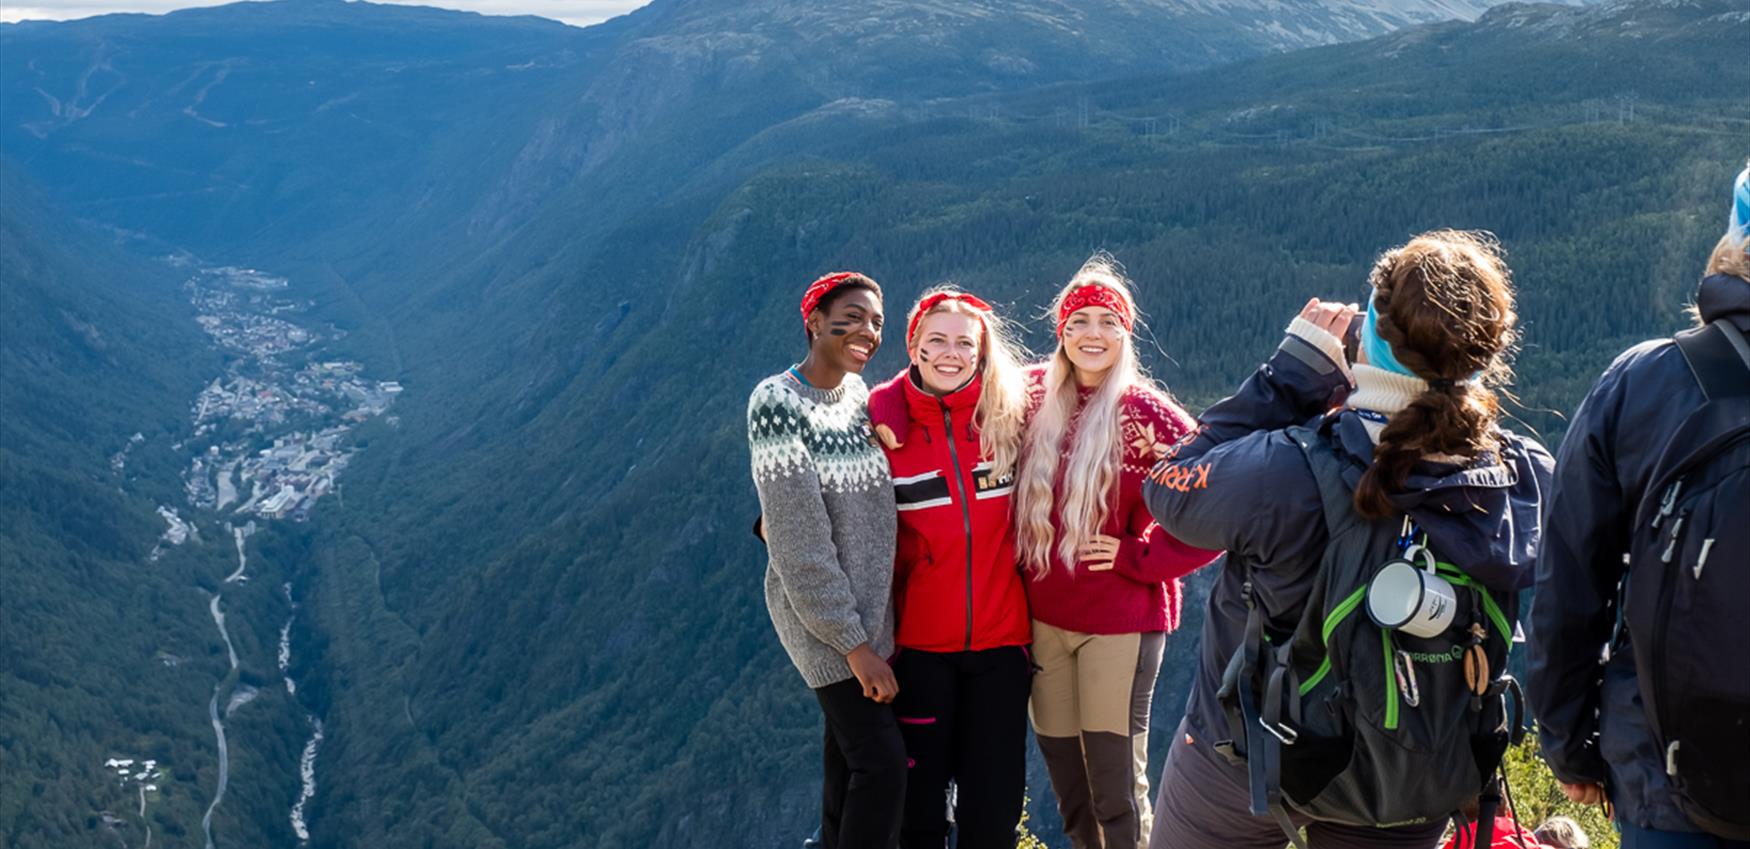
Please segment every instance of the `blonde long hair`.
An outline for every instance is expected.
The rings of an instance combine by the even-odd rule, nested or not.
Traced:
[[[1078,552],[1097,533],[1110,516],[1116,501],[1124,448],[1120,430],[1123,399],[1133,388],[1140,387],[1165,394],[1144,372],[1137,358],[1133,333],[1123,333],[1117,362],[1087,402],[1078,410],[1078,389],[1074,368],[1060,340],[1044,369],[1042,400],[1025,432],[1016,492],[1016,518],[1020,560],[1038,579],[1049,573],[1054,553],[1074,571]],[[1055,322],[1058,309],[1069,294],[1086,285],[1101,285],[1119,294],[1134,317],[1136,310],[1130,282],[1114,258],[1102,251],[1090,258],[1053,299],[1048,319]],[[1074,442],[1065,453],[1062,442],[1072,425],[1076,428]],[[1061,536],[1053,532],[1054,511],[1063,527]],[[1058,479],[1059,458],[1065,473]]]
[[[963,290],[951,284],[942,284],[927,290],[912,307],[907,318],[908,329],[930,315],[945,313],[963,314],[978,320],[981,328],[978,368],[982,383],[980,398],[975,408],[973,424],[979,436],[981,459],[991,462],[994,479],[1000,479],[1011,474],[1017,464],[1026,409],[1025,377],[1020,364],[1024,351],[1016,341],[1010,325],[992,311],[980,310],[961,300],[952,298],[935,304],[923,316],[918,315],[918,306],[931,296],[939,293],[964,294]],[[908,340],[908,356],[916,353],[916,340]]]

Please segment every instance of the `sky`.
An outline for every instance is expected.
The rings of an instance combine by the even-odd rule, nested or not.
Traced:
[[[488,14],[516,15],[527,14],[550,18],[578,26],[587,26],[630,11],[645,4],[649,0],[375,0],[473,11]],[[138,12],[159,14],[183,8],[223,4],[232,0],[23,0],[19,2],[0,0],[0,23],[31,19],[63,20],[119,12]]]

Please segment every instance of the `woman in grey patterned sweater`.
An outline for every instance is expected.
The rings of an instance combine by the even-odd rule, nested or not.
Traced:
[[[823,277],[809,287],[801,305],[810,350],[802,362],[759,383],[749,399],[748,422],[752,466],[770,559],[765,580],[767,606],[782,645],[821,705],[825,720],[822,835],[826,849],[888,849],[896,844],[907,768],[903,741],[890,706],[898,685],[885,658],[893,652],[892,577],[897,514],[886,457],[871,440],[866,409],[867,390],[859,375],[879,346],[883,314],[879,285],[861,274],[841,273]]]

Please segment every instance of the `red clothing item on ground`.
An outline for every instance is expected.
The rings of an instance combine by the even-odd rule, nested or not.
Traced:
[[[983,458],[972,420],[981,392],[980,378],[948,396],[934,397],[917,386],[907,370],[870,392],[870,411],[892,416],[904,409],[903,445],[887,452],[898,506],[899,527],[894,586],[897,618],[896,645],[931,652],[975,651],[1028,644],[1031,638],[1026,595],[1016,558],[1012,508],[1013,472],[999,478]]]
[[[1090,634],[1119,634],[1177,630],[1182,602],[1181,577],[1214,560],[1220,554],[1178,542],[1155,524],[1141,496],[1142,482],[1165,452],[1196,425],[1192,417],[1166,396],[1140,386],[1126,392],[1120,417],[1122,463],[1115,508],[1098,532],[1121,540],[1113,570],[1093,571],[1065,564],[1054,552],[1051,566],[1044,578],[1032,578],[1026,583],[1033,617],[1058,628]],[[1029,416],[1043,402],[1045,365],[1028,368]],[[1073,421],[1064,441],[1056,474],[1060,482],[1077,427]],[[1093,389],[1078,387],[1079,403],[1085,404]]]
[[[1509,816],[1499,815],[1494,818],[1492,836],[1488,849],[1544,849],[1542,844],[1535,838],[1532,830],[1524,828]],[[1475,824],[1455,832],[1443,849],[1474,849],[1475,833]]]

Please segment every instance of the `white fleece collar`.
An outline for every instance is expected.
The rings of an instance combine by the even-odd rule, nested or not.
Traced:
[[[1345,407],[1375,411],[1389,416],[1405,408],[1418,396],[1427,391],[1429,387],[1426,381],[1418,377],[1402,375],[1364,364],[1355,364],[1350,367],[1357,386],[1346,401]]]

